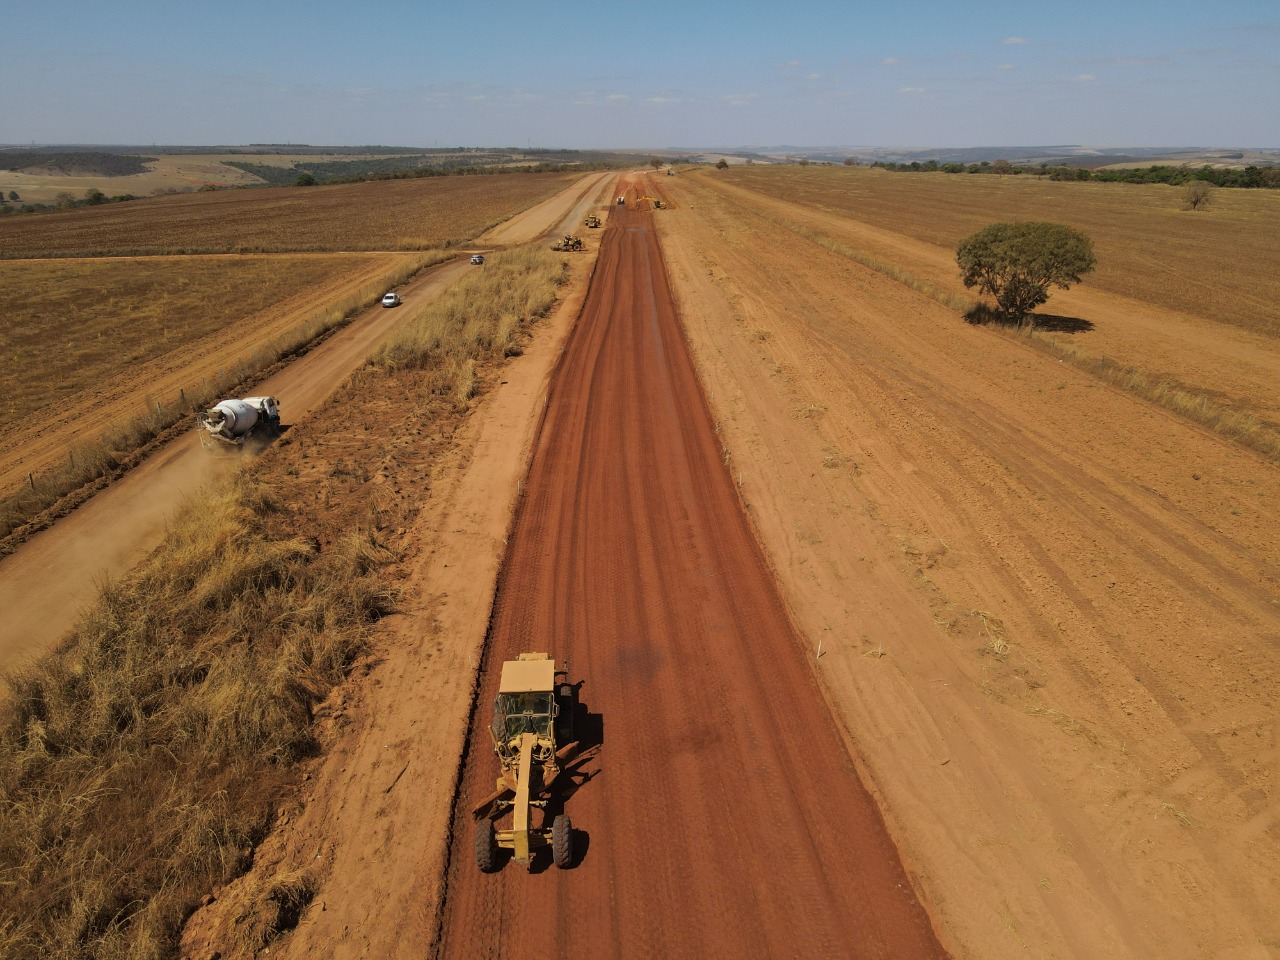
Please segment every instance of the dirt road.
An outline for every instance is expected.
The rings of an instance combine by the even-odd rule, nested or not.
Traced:
[[[739,503],[672,304],[650,213],[618,209],[612,214],[585,309],[566,348],[504,566],[460,801],[461,809],[491,790],[496,761],[482,736],[501,661],[523,650],[545,650],[569,662],[602,749],[567,804],[582,853],[574,870],[556,871],[543,859],[529,875],[511,864],[496,876],[480,875],[471,857],[471,821],[464,808],[456,819],[440,949],[442,956],[681,957],[785,956],[924,957],[944,955],[825,706]]]
[[[510,246],[529,242],[550,231],[561,233],[575,233],[587,210],[606,201],[603,195],[604,187],[613,183],[615,175],[611,173],[602,173],[586,178],[573,188],[534,206],[492,229],[477,239],[477,244],[484,245]]]

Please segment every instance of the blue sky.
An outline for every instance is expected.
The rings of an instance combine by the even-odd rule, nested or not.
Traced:
[[[1074,144],[1101,146],[1280,146],[1280,4],[1276,0],[1077,2],[802,2],[534,2],[350,2],[127,0],[114,4],[43,0],[7,5],[0,18],[0,143],[234,144],[265,143],[616,147],[745,145],[944,146]]]

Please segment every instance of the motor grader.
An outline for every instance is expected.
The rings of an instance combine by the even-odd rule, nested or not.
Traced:
[[[586,217],[584,221],[585,226],[589,228],[599,228],[601,225],[601,220],[599,216],[593,214]]]
[[[478,868],[485,873],[500,869],[500,849],[511,849],[514,861],[531,869],[535,849],[550,847],[553,863],[562,869],[572,865],[573,837],[570,816],[556,814],[548,828],[545,813],[553,786],[565,768],[577,756],[579,744],[573,740],[572,723],[576,705],[576,687],[567,681],[567,670],[558,670],[547,653],[520,653],[517,659],[503,664],[490,732],[501,769],[495,792],[474,808],[475,829],[474,852]],[[510,829],[499,829],[495,823],[509,813],[513,814]],[[532,826],[532,809],[543,810],[541,826]]]
[[[580,251],[584,249],[584,244],[582,239],[575,235],[565,235],[563,239],[552,246],[553,251]]]

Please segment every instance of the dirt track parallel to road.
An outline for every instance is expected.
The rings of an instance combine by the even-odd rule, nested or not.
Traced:
[[[614,210],[586,305],[566,349],[505,561],[458,806],[439,953],[443,956],[679,957],[826,956],[919,958],[945,955],[824,704],[737,496],[678,323],[650,213]],[[501,662],[527,650],[546,650],[569,665],[602,747],[563,809],[575,820],[578,863],[567,872],[551,868],[545,853],[530,873],[509,862],[498,875],[480,875],[472,859],[470,805],[491,789],[497,763],[483,733]]]

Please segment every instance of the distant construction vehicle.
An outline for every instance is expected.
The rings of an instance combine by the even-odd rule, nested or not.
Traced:
[[[490,731],[501,768],[496,790],[472,811],[475,821],[474,852],[477,865],[484,873],[500,869],[500,849],[511,849],[515,862],[530,868],[535,849],[550,847],[552,859],[557,867],[568,868],[573,860],[573,832],[569,815],[556,815],[548,828],[545,815],[541,827],[531,825],[532,807],[546,808],[552,786],[578,751],[578,743],[573,740],[572,723],[577,704],[576,687],[567,681],[567,671],[560,671],[547,653],[520,653],[517,660],[504,662]],[[495,821],[510,811],[513,816],[511,829],[497,829]]]
[[[565,235],[563,239],[552,246],[553,251],[580,251],[584,249],[584,244],[582,239],[575,235]]]
[[[650,203],[653,209],[663,209],[665,205],[663,200],[656,197],[645,196],[638,198],[637,203],[638,207],[646,202]]]
[[[625,205],[626,200],[625,196],[619,196],[616,201],[616,205]]]
[[[586,217],[584,221],[585,226],[589,228],[599,228],[601,225],[601,220],[599,216],[593,214]]]
[[[251,438],[269,439],[278,435],[280,430],[280,416],[278,401],[272,397],[250,397],[242,399],[227,399],[221,401],[213,407],[197,414],[198,430],[202,445],[207,449],[242,447]]]

